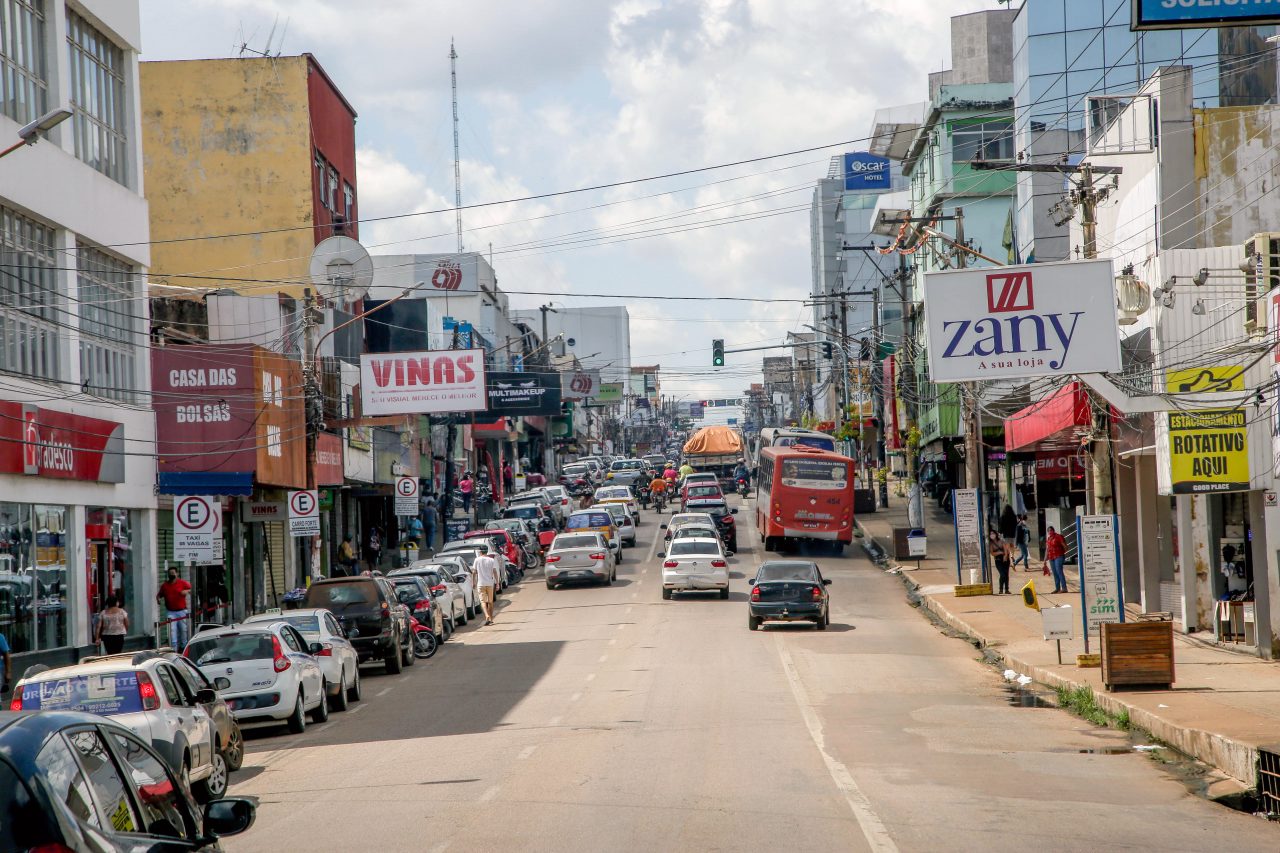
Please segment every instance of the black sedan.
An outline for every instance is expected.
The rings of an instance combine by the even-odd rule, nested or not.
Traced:
[[[104,717],[76,712],[43,711],[39,712],[0,712],[0,850],[20,850],[171,851],[217,849],[217,837],[241,833],[253,825],[256,807],[250,800],[235,798],[214,800],[198,811],[187,788],[156,753],[128,729]]]
[[[753,581],[749,599],[749,628],[756,631],[765,621],[813,621],[817,630],[824,630],[830,623],[828,586],[832,581],[823,577],[817,564],[811,561],[789,561],[766,561],[759,568]]]

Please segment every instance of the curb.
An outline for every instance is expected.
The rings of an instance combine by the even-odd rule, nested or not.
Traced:
[[[1181,752],[1217,769],[1250,788],[1256,786],[1258,748],[1217,733],[1172,722],[1148,710],[1128,703],[1120,695],[1094,690],[1095,700],[1102,709],[1114,716],[1126,711],[1132,724],[1149,732],[1155,738]],[[1093,690],[1093,685],[1066,677],[1060,673],[1022,659],[1003,650],[999,640],[986,637],[962,618],[954,614],[934,596],[919,594],[919,585],[904,574],[900,574],[904,584],[918,594],[921,604],[947,626],[972,638],[1011,669],[1024,673],[1042,685],[1052,688],[1063,686],[1069,688],[1087,687]],[[883,554],[883,547],[859,524],[865,541]],[[901,568],[888,561],[893,569]]]

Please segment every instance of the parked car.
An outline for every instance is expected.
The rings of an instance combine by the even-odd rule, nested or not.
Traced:
[[[216,799],[197,809],[185,779],[165,763],[167,759],[129,728],[115,720],[86,713],[48,711],[37,713],[0,712],[0,815],[0,851],[170,851],[219,849],[217,839],[246,831],[253,825],[257,807],[252,800],[241,798]]]
[[[455,557],[464,561],[470,573],[474,576],[474,561],[479,554],[486,553],[498,560],[499,564],[505,568],[507,562],[504,556],[493,547],[491,543],[482,539],[476,540],[456,540],[447,544],[442,550],[435,555],[436,560],[446,556]],[[499,571],[499,583],[498,592],[508,588],[508,571]]]
[[[328,719],[327,689],[324,676],[314,655],[319,649],[319,643],[308,644],[294,626],[278,620],[246,625],[235,625],[202,632],[191,639],[183,653],[210,679],[224,678],[230,683],[222,695],[240,724],[259,722],[284,722],[293,734],[305,731],[307,714],[311,714],[313,722],[320,723]]]
[[[560,533],[553,542],[547,556],[545,572],[547,589],[555,589],[567,582],[576,581],[592,581],[610,585],[617,576],[616,563],[613,559],[608,544],[599,532]]]
[[[440,606],[445,627],[445,640],[461,625],[466,624],[470,616],[466,604],[467,599],[461,583],[455,579],[456,567],[440,565],[420,565],[416,567],[393,571],[388,577],[393,580],[410,573],[424,580],[434,599]]]
[[[412,570],[399,570],[407,573],[400,576],[389,577],[395,587],[399,600],[409,608],[412,616],[419,623],[429,628],[439,643],[445,642],[451,632],[443,615],[443,607],[432,594],[428,579],[416,574],[408,573]]]
[[[595,508],[574,512],[566,523],[565,532],[593,532],[602,534],[610,549],[614,552],[615,562],[621,562],[621,548],[617,530],[613,517],[608,511]]]
[[[564,467],[558,478],[559,484],[575,496],[587,493],[594,487],[595,481],[590,466],[583,464],[571,464]]]
[[[222,678],[216,683],[205,676],[193,662],[174,650],[160,650],[160,657],[170,662],[191,693],[201,699],[209,699],[209,694],[201,691],[214,690],[213,701],[199,702],[213,722],[217,742],[220,746],[228,770],[234,772],[242,767],[244,755],[244,743],[242,733],[232,711],[221,695],[221,689],[229,686],[229,682]]]
[[[574,506],[572,499],[567,488],[563,485],[549,485],[542,488],[554,501],[559,503],[561,510],[561,520],[565,519],[572,513]]]
[[[509,504],[536,502],[544,508],[555,523],[557,528],[562,525],[567,513],[558,494],[552,494],[547,488],[537,488],[515,495],[510,499]]]
[[[401,604],[386,577],[364,575],[364,576],[321,579],[312,583],[303,602],[303,607],[327,609],[333,613],[362,661],[383,660],[387,673],[394,674],[414,663],[408,608]]]
[[[623,459],[612,462],[606,475],[606,480],[611,484],[633,486],[645,476],[646,469],[642,459]]]
[[[624,503],[607,501],[595,506],[610,513],[618,530],[619,539],[623,546],[635,546],[637,539],[635,521]]]
[[[406,568],[411,569],[431,568],[451,576],[460,588],[463,595],[464,609],[468,620],[479,616],[482,611],[477,593],[475,589],[474,572],[461,553],[454,552],[443,554],[438,554],[432,558],[413,562]]]
[[[511,563],[522,564],[523,560],[523,554],[514,537],[510,532],[504,529],[486,529],[467,532],[464,537],[464,541],[480,539],[486,540]]]
[[[519,518],[531,521],[539,531],[546,530],[555,530],[557,526],[548,508],[538,502],[522,502],[512,504],[504,508],[499,515],[499,518]]]
[[[321,608],[308,608],[256,615],[245,620],[244,625],[281,620],[299,630],[309,647],[317,642],[321,648],[314,653],[325,679],[328,700],[333,711],[346,711],[351,701],[360,701],[361,695],[358,654],[331,611]]]
[[[229,771],[218,732],[205,705],[217,702],[216,692],[192,692],[172,664],[157,650],[85,658],[76,664],[54,668],[33,665],[15,686],[10,704],[11,711],[75,711],[110,717],[146,740],[190,786],[200,801],[211,801],[226,793]]]
[[[670,600],[674,592],[718,591],[721,599],[727,599],[729,595],[728,565],[721,541],[717,538],[672,540],[666,552],[658,552],[658,557],[663,558],[662,599]]]
[[[765,621],[813,621],[817,630],[824,630],[830,624],[829,595],[826,588],[832,581],[823,577],[817,563],[810,561],[781,560],[764,562],[757,570],[749,597],[749,630],[758,630]]]

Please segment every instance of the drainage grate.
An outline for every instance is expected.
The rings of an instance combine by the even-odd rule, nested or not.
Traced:
[[[1258,793],[1260,801],[1261,811],[1267,814],[1280,814],[1280,753],[1258,748]]]

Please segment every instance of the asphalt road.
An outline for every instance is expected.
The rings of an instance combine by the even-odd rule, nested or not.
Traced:
[[[1048,850],[1273,851],[1280,848],[1280,828],[1201,800],[1145,755],[1125,751],[1127,735],[1095,728],[1057,709],[1021,707],[969,644],[942,635],[906,602],[900,580],[883,574],[856,549],[842,557],[817,557],[832,584],[833,623],[824,634],[796,625],[749,632],[746,625],[746,580],[763,556],[744,510],[730,602],[709,594],[661,601],[656,516],[648,511],[613,586],[548,590],[536,575],[506,596],[494,626],[465,628],[434,657],[392,677],[365,667],[365,701],[296,737],[270,729],[250,730],[244,769],[232,777],[232,794],[260,797],[258,823],[248,834],[224,842],[236,851],[698,850]]]

